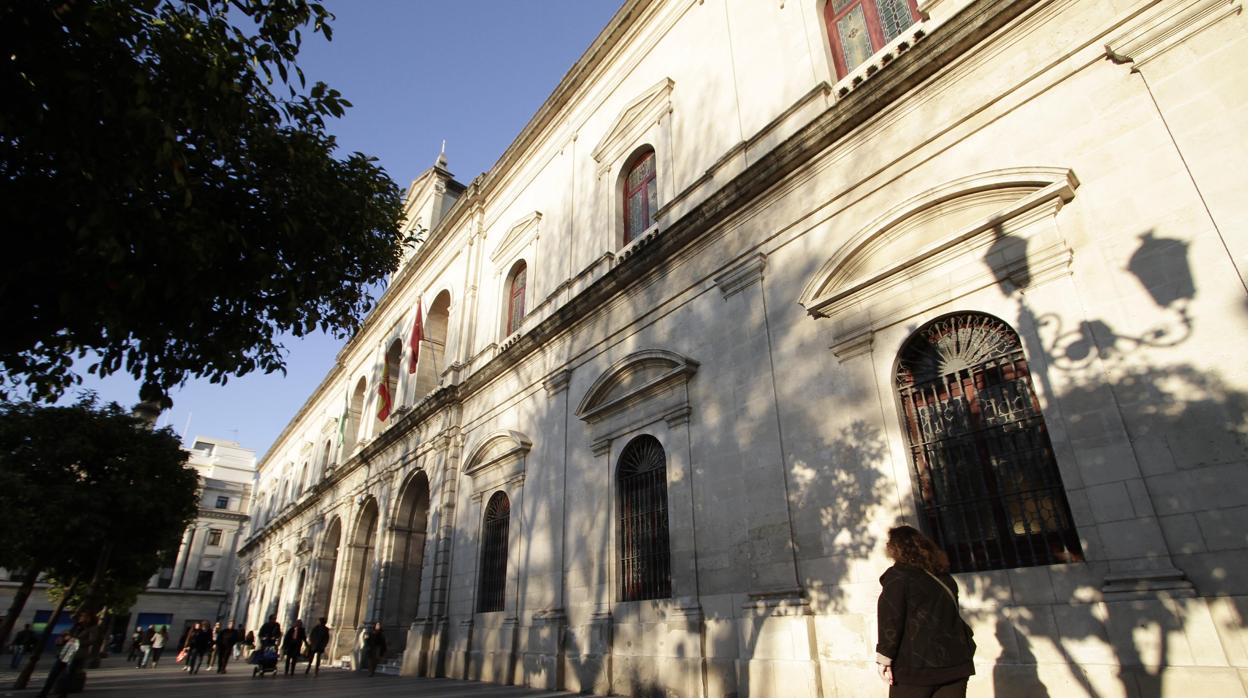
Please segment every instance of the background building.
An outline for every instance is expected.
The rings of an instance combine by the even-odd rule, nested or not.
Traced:
[[[199,620],[224,620],[229,610],[229,595],[233,588],[236,569],[236,551],[247,528],[252,485],[256,467],[255,453],[233,441],[197,436],[189,452],[188,465],[199,471],[200,503],[198,517],[185,533],[179,550],[151,580],[127,614],[114,616],[112,630],[128,636],[135,625],[168,625],[175,640],[185,626]],[[30,597],[17,627],[25,623],[43,624],[50,618],[55,605],[47,596],[45,584],[39,583]],[[0,583],[0,606],[6,608],[20,582],[17,576],[5,573],[6,581]],[[60,622],[66,627],[71,624],[68,610]]]
[[[403,672],[623,695],[660,689],[687,696],[875,696],[875,607],[886,529],[903,520],[926,528],[951,553],[979,648],[972,695],[1134,696],[1246,694],[1248,594],[1248,371],[1238,353],[1248,337],[1247,73],[1248,35],[1239,0],[750,0],[628,0],[489,173],[461,186],[441,160],[408,190],[408,223],[431,231],[396,274],[374,312],[260,463],[254,531],[243,545],[236,613],[330,618],[337,655],[349,655],[365,622],[381,620],[398,640]]]

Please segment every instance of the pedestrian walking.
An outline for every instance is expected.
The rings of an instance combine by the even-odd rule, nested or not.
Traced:
[[[187,669],[190,674],[197,674],[212,646],[212,639],[211,630],[206,623],[196,623],[190,632],[187,642],[188,655],[187,660]]]
[[[155,669],[168,641],[168,635],[167,626],[161,626],[153,633],[151,648],[151,667]]]
[[[30,624],[26,624],[23,629],[16,634],[13,640],[12,649],[13,654],[10,665],[11,669],[18,670],[23,655],[31,653],[35,647],[36,641],[36,636]]]
[[[969,676],[975,673],[973,661],[975,646],[970,628],[961,617],[957,597],[957,583],[949,573],[949,559],[936,543],[913,527],[900,526],[889,530],[886,552],[895,563],[880,578],[882,589],[877,606],[879,637],[877,648],[877,662],[880,676],[889,686],[889,698],[965,698]]]
[[[285,658],[284,675],[294,675],[300,655],[307,640],[307,634],[300,619],[296,619],[291,627],[285,634],[282,644],[282,653]]]
[[[80,642],[75,633],[76,627],[61,634],[56,641],[58,648],[56,660],[50,670],[43,687],[37,694],[38,698],[46,698],[59,683],[63,683],[63,676],[80,649]]]
[[[143,635],[139,645],[140,651],[140,655],[136,664],[136,668],[143,668],[147,666],[150,661],[152,654],[152,645],[153,639],[156,634],[155,626],[149,625]]]
[[[231,656],[241,639],[233,621],[229,621],[226,627],[218,632],[215,639],[215,644],[217,664],[217,673],[226,673],[226,668]]]
[[[255,651],[257,643],[254,631],[247,631],[242,644],[250,658],[251,653]]]
[[[330,631],[327,625],[327,619],[322,617],[309,633],[308,639],[309,651],[307,668],[305,668],[305,676],[311,669],[314,676],[319,676],[319,668],[322,657],[328,645]]]
[[[130,638],[129,652],[127,656],[127,661],[139,661],[142,655],[142,648],[144,633],[141,626],[136,626]]]
[[[83,647],[80,636],[85,629],[85,614],[80,614],[73,626],[58,637],[57,642],[58,647],[57,658],[49,672],[43,687],[37,694],[38,698],[45,698],[54,692],[58,696],[64,696],[68,695],[72,675],[80,664],[83,653]]]
[[[365,661],[369,669],[369,677],[374,676],[377,665],[385,657],[387,650],[386,641],[381,622],[375,622],[370,630],[366,632],[364,640],[364,649]]]
[[[216,665],[216,656],[217,638],[222,629],[220,622],[216,622],[212,628],[211,633],[209,649],[207,655],[207,663],[210,668]]]

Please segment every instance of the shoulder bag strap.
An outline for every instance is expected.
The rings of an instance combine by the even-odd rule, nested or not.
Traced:
[[[962,617],[960,611],[960,606],[952,590],[942,581],[925,568],[923,571],[936,582],[939,587],[946,593],[954,604],[955,610],[958,614],[960,619],[965,623],[965,621]]]

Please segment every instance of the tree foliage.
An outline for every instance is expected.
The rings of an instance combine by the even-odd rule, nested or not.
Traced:
[[[0,396],[24,383],[34,400],[54,399],[82,378],[73,372],[74,358],[99,357],[88,370],[104,375],[124,370],[158,395],[194,376],[224,383],[232,375],[284,369],[280,334],[302,335],[318,329],[343,337],[354,331],[372,303],[369,289],[396,268],[402,254],[400,190],[374,160],[357,152],[340,159],[326,123],[351,105],[340,93],[319,82],[309,85],[295,62],[305,29],[330,39],[330,15],[320,4],[306,0],[14,0],[0,4],[0,211],[12,260],[0,281]]]
[[[176,550],[182,533],[198,510],[198,475],[186,465],[187,454],[170,428],[155,430],[114,403],[102,406],[90,395],[69,406],[52,407],[23,403],[0,403],[0,512],[0,566],[10,569],[38,570],[64,585],[76,579],[83,583],[81,600],[94,607],[126,599],[140,589],[170,551]]]

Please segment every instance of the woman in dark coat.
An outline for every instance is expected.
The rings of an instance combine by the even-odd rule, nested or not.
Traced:
[[[895,564],[884,573],[880,580],[883,588],[878,602],[879,641],[877,645],[877,662],[881,678],[890,685],[889,698],[965,698],[968,678],[974,674],[973,656],[975,648],[970,627],[961,618],[957,598],[957,583],[950,574],[948,557],[933,541],[913,527],[899,526],[889,531],[886,551]]]

